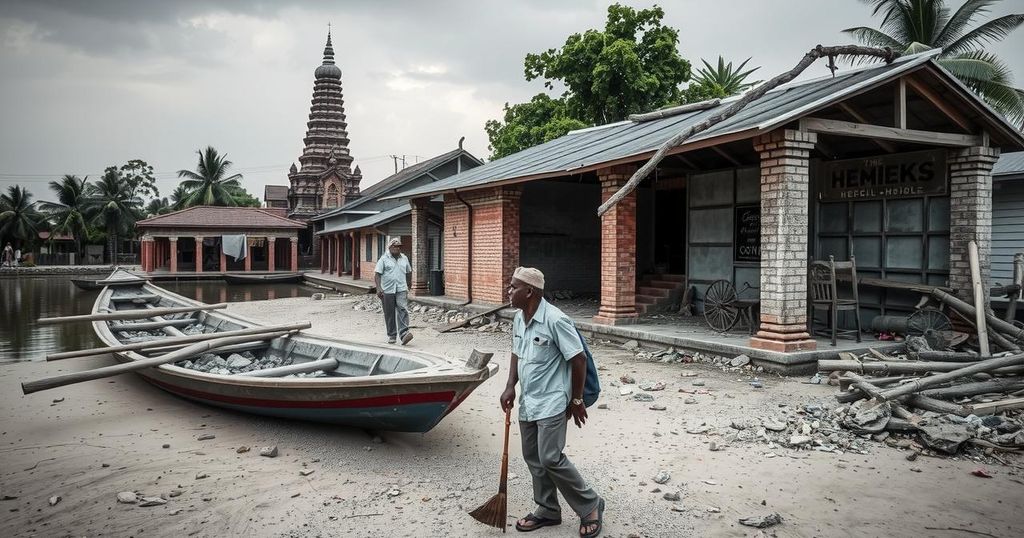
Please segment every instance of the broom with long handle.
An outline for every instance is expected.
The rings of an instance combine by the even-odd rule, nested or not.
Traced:
[[[479,522],[501,529],[505,534],[507,525],[507,485],[508,463],[508,449],[511,407],[505,411],[504,436],[504,441],[498,493],[485,503],[471,512],[470,515]]]

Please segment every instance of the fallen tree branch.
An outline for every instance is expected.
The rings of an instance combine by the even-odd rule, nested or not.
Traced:
[[[606,201],[599,206],[597,213],[599,217],[603,215],[634,190],[660,163],[671,149],[678,146],[688,139],[735,115],[752,102],[760,98],[769,91],[796,78],[814,62],[823,57],[830,57],[829,68],[835,71],[834,58],[838,56],[871,56],[881,58],[889,64],[900,55],[890,48],[875,48],[852,45],[828,46],[817,45],[809,51],[805,55],[790,71],[780,74],[747,93],[740,99],[726,109],[683,131],[662,144],[651,158],[642,167],[638,169],[624,185]]]

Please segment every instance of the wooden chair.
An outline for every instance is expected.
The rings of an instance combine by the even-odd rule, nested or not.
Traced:
[[[841,335],[845,337],[854,336],[857,342],[861,342],[861,328],[859,310],[858,281],[856,270],[855,258],[851,256],[849,262],[836,262],[833,256],[829,256],[828,262],[820,261],[813,261],[810,266],[809,284],[812,332],[814,323],[814,314],[819,310],[826,311],[826,329],[830,329],[832,346],[836,346],[837,336]],[[856,329],[838,329],[838,315],[839,311],[853,311],[856,322]],[[843,296],[839,292],[837,273],[848,273],[842,275],[842,281],[851,283],[852,296]]]

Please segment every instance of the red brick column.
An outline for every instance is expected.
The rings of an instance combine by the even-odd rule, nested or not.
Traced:
[[[142,238],[142,251],[141,255],[142,259],[142,270],[145,272],[152,272],[154,269],[154,242],[152,237],[146,236]]]
[[[807,291],[809,155],[816,142],[816,134],[792,130],[779,130],[754,138],[754,148],[760,155],[761,238],[760,309],[760,330],[749,340],[752,347],[781,352],[789,352],[816,349],[816,342],[809,334],[807,324]]]
[[[177,273],[177,237],[169,237],[170,251],[170,259],[169,263],[170,267],[169,269],[171,273]]]
[[[636,283],[636,192],[634,191],[618,203],[601,217],[601,279],[600,306],[597,314],[592,320],[597,323],[616,325],[627,324],[635,321],[638,316],[635,305]],[[630,165],[622,165],[598,170],[602,202],[607,200],[622,187],[635,171],[637,167]]]
[[[290,270],[294,272],[298,271],[298,237],[290,237]]]
[[[411,200],[410,204],[412,209],[411,214],[412,235],[411,242],[411,260],[413,268],[411,294],[413,296],[424,296],[429,295],[428,277],[429,273],[429,255],[428,226],[427,222],[429,198],[420,198]]]
[[[268,245],[268,271],[272,272],[276,270],[276,237],[267,237]]]
[[[221,250],[219,257],[220,261],[220,273],[227,273],[227,257],[223,250],[223,244]]]
[[[194,237],[195,245],[195,272],[201,273],[203,269],[202,267],[203,253],[203,237]]]

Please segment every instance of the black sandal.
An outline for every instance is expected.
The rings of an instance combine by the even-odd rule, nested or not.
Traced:
[[[581,538],[592,538],[596,537],[600,534],[602,529],[603,515],[605,508],[605,503],[604,499],[601,499],[597,507],[598,513],[598,518],[593,520],[581,520],[580,527],[580,534]],[[592,532],[586,533],[582,532],[584,528],[592,525],[596,525],[596,528]]]
[[[559,525],[562,523],[561,519],[554,519],[544,518],[536,516],[532,513],[522,518],[534,524],[528,527],[522,526],[517,520],[516,525],[516,530],[522,532],[530,532],[543,527]]]

